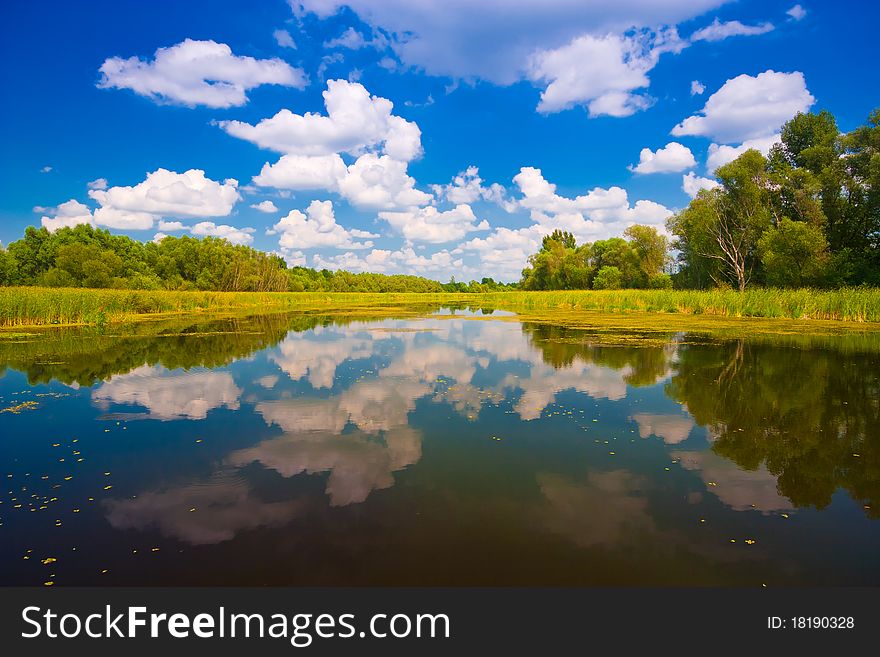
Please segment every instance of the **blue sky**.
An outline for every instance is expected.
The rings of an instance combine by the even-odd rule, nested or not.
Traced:
[[[290,264],[467,279],[489,275],[515,281],[527,257],[553,228],[571,229],[582,242],[618,235],[632,222],[660,226],[701,187],[713,185],[713,169],[747,147],[770,148],[782,122],[797,111],[829,109],[845,131],[854,128],[880,103],[880,67],[876,67],[876,30],[880,9],[871,3],[690,0],[536,1],[315,0],[250,2],[156,1],[149,3],[90,2],[84,3],[7,2],[2,7],[2,155],[0,242],[17,240],[26,225],[64,226],[87,222],[146,241],[166,235],[216,235],[282,254]]]

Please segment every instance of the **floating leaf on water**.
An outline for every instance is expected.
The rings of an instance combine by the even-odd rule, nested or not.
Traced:
[[[33,410],[38,407],[38,403],[31,401],[27,401],[19,404],[2,409],[0,409],[0,414],[4,413],[19,414],[24,411],[29,410]]]

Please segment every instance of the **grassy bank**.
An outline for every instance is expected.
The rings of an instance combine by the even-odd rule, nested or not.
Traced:
[[[757,289],[741,293],[732,290],[710,291],[649,290],[518,292],[480,294],[358,293],[303,292],[299,293],[198,292],[119,290],[70,288],[0,287],[0,327],[63,325],[100,325],[154,316],[216,312],[303,310],[345,310],[419,304],[456,304],[530,312],[549,310],[595,311],[605,313],[645,312],[742,317],[837,320],[859,322],[880,322],[880,289],[845,289],[832,291]]]
[[[791,290],[767,288],[740,292],[733,290],[698,291],[694,290],[632,290],[517,292],[498,294],[479,295],[485,302],[496,303],[498,307],[535,311],[555,309],[581,310],[604,312],[648,312],[741,317],[832,320],[862,322],[880,322],[880,288],[853,288],[827,291],[805,289]]]
[[[68,288],[0,287],[0,327],[15,327],[61,325],[98,325],[116,323],[133,319],[157,316],[246,311],[325,310],[330,309],[341,310],[413,304],[428,304],[458,299],[462,296],[452,294],[338,293],[310,292],[292,293],[156,291]]]

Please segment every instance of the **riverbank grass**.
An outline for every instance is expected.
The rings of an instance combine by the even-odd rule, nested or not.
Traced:
[[[420,305],[445,305],[500,309],[523,312],[550,310],[595,311],[601,313],[663,313],[805,320],[834,320],[850,322],[880,322],[880,288],[852,288],[829,291],[804,289],[798,290],[771,289],[694,291],[684,290],[637,290],[510,292],[480,294],[280,292],[274,293],[187,291],[156,291],[70,288],[2,287],[0,291],[0,328],[61,325],[101,325],[167,315],[200,314],[217,312],[340,311],[368,308]]]

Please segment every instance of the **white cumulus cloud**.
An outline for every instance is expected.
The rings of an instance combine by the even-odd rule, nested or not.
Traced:
[[[644,31],[626,36],[611,34],[600,36],[584,35],[576,38],[563,47],[536,52],[530,61],[529,79],[545,84],[537,111],[548,113],[561,111],[577,105],[586,105],[591,117],[604,115],[624,117],[646,108],[654,101],[648,96],[637,91],[648,87],[650,81],[647,74],[657,63],[662,52],[681,50],[684,45],[673,28],[659,33]]]
[[[411,208],[427,204],[432,200],[431,195],[416,189],[414,178],[408,175],[406,163],[384,155],[365,154],[357,159],[352,165],[347,168],[346,174],[338,183],[339,192],[354,206],[363,209],[385,209],[389,210]]]
[[[393,114],[393,105],[389,100],[371,95],[361,84],[344,80],[330,80],[323,94],[327,114],[295,114],[285,109],[255,125],[234,121],[220,122],[223,129],[234,136],[251,141],[259,146],[284,153],[276,163],[266,163],[252,182],[258,186],[289,190],[317,190],[338,193],[356,208],[372,210],[408,210],[431,203],[433,196],[415,188],[415,181],[407,172],[408,162],[421,155],[421,132],[416,124]],[[350,164],[346,165],[343,154],[357,158]]]
[[[696,166],[696,161],[690,149],[677,142],[671,142],[654,152],[647,148],[643,148],[640,153],[640,160],[638,164],[629,168],[633,171],[642,174],[679,172],[692,167]]]
[[[481,270],[499,280],[506,281],[518,280],[529,256],[537,251],[546,232],[540,225],[533,225],[527,228],[515,229],[504,227],[498,227],[486,237],[476,237],[464,243],[455,251],[461,253],[473,253],[479,258]]]
[[[338,182],[347,175],[346,165],[337,153],[326,155],[283,155],[275,164],[265,163],[258,175],[253,178],[253,183],[262,187],[271,187],[290,190],[315,190],[338,191]]]
[[[721,88],[709,97],[700,113],[690,116],[672,129],[673,136],[708,136],[722,143],[736,143],[751,139],[770,136],[778,131],[782,124],[799,112],[806,111],[816,101],[807,89],[803,74],[799,72],[785,73],[768,70],[753,77],[746,74],[727,80]]]
[[[305,213],[298,210],[292,210],[271,228],[269,234],[279,234],[279,246],[285,255],[315,248],[366,249],[374,246],[371,240],[360,242],[355,240],[365,238],[374,238],[378,235],[356,229],[348,230],[336,222],[332,201],[315,201],[310,203]]]
[[[462,259],[446,249],[425,255],[417,254],[412,247],[406,246],[398,250],[375,249],[362,257],[351,251],[330,257],[315,254],[312,259],[312,266],[316,268],[325,268],[333,270],[342,269],[357,272],[401,273],[421,275],[443,279],[453,273],[458,277],[463,273],[470,273],[470,269],[464,266]]]
[[[459,204],[450,210],[441,212],[432,206],[425,207],[410,211],[380,212],[379,217],[387,222],[409,242],[444,243],[464,238],[468,233],[489,229],[489,224],[484,220],[479,222],[471,207],[466,204]]]
[[[157,219],[164,217],[199,218],[227,216],[240,197],[236,180],[228,179],[221,183],[207,178],[203,170],[191,169],[181,174],[161,168],[146,175],[145,181],[133,186],[118,186],[105,189],[92,189],[87,194],[101,205],[93,214],[96,224],[113,228],[137,230],[152,228]]]
[[[682,177],[682,190],[691,197],[696,197],[697,193],[702,189],[711,189],[720,185],[716,180],[697,176],[694,172],[690,172]]]
[[[328,81],[323,97],[327,111],[326,115],[314,113],[296,114],[286,109],[254,125],[239,121],[223,121],[218,124],[231,135],[254,143],[261,147],[286,154],[317,156],[345,153],[357,156],[380,146],[385,154],[402,161],[409,161],[421,155],[420,130],[416,124],[393,114],[393,104],[389,100],[371,95],[361,84],[341,79]]]
[[[178,221],[174,221],[160,220],[157,227],[159,231],[167,231],[171,232],[176,231],[186,230],[187,227],[182,223]]]
[[[46,213],[41,219],[41,225],[53,233],[60,228],[65,227],[73,227],[80,224],[94,224],[94,220],[90,208],[84,204],[73,199],[61,204],[54,208],[38,208]]]
[[[244,245],[252,243],[255,229],[250,227],[242,228],[238,228],[228,225],[218,225],[210,221],[198,222],[190,231],[194,235],[204,237],[215,237],[225,239],[234,244]]]
[[[737,146],[733,146],[713,143],[709,145],[707,161],[707,171],[713,172],[719,167],[730,162],[749,149],[754,149],[759,151],[766,156],[769,152],[771,147],[780,141],[780,135],[779,133],[766,137],[748,140]]]
[[[101,88],[130,89],[136,93],[156,101],[180,104],[190,107],[201,105],[214,108],[225,108],[244,105],[248,100],[246,92],[255,87],[265,84],[275,84],[302,89],[306,86],[307,79],[302,69],[296,68],[277,58],[259,60],[252,57],[234,55],[228,45],[211,41],[186,40],[173,46],[157,49],[153,59],[146,61],[136,57],[127,58],[113,57],[105,60],[100,68],[101,76],[97,86]]]
[[[339,154],[328,155],[284,155],[274,164],[266,163],[252,182],[259,186],[291,190],[316,190],[339,193],[356,208],[370,210],[401,210],[425,205],[432,200],[432,196],[415,188],[415,179],[407,173],[407,163],[387,156],[368,153],[358,158],[348,167]]]
[[[259,211],[263,213],[273,213],[278,212],[278,207],[270,200],[265,200],[258,203],[252,204],[250,207]]]
[[[436,184],[431,186],[434,193],[438,198],[444,199],[454,204],[470,204],[482,200],[492,202],[497,204],[509,212],[515,210],[515,204],[507,198],[506,189],[501,185],[495,182],[485,187],[477,166],[469,166],[466,170],[457,174],[449,184],[443,185]]]

